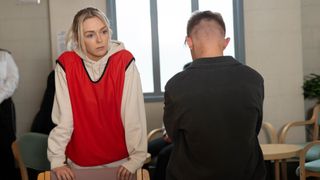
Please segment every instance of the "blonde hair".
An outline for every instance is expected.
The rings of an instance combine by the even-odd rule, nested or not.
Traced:
[[[91,7],[87,7],[77,12],[77,13],[74,17],[73,22],[67,34],[66,39],[66,43],[67,47],[69,50],[78,49],[84,51],[85,54],[86,52],[86,48],[84,44],[83,37],[83,22],[87,19],[95,17],[99,18],[102,22],[104,22],[107,27],[109,35],[110,40],[111,40],[112,32],[109,21],[105,14],[96,8]]]

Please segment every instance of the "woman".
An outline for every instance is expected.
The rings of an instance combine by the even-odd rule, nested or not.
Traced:
[[[56,174],[59,179],[74,179],[74,175],[70,168],[88,168],[111,167],[119,167],[117,174],[118,179],[132,179],[136,170],[142,166],[147,154],[147,146],[146,123],[143,96],[139,74],[131,53],[124,49],[124,45],[120,42],[111,40],[111,31],[109,22],[105,15],[97,9],[91,7],[80,10],[75,16],[66,42],[73,47],[73,51],[65,52],[58,58],[55,73],[56,92],[52,115],[52,119],[57,126],[50,132],[48,143],[48,158],[51,163],[51,168]]]

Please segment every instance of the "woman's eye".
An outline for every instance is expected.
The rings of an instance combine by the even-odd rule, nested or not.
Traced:
[[[107,34],[108,32],[108,30],[103,30],[103,34]]]
[[[88,34],[87,33],[86,38],[91,38],[95,35],[91,34]]]

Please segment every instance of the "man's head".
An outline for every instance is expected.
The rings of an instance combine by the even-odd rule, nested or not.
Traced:
[[[191,51],[193,59],[204,57],[210,57],[221,56],[223,55],[223,51],[229,43],[230,39],[225,37],[226,31],[225,24],[222,17],[219,13],[214,13],[210,11],[196,11],[191,17],[188,22],[187,27],[187,34],[186,41]]]

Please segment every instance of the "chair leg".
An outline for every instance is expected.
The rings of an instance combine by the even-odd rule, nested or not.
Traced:
[[[287,180],[287,163],[285,159],[281,161],[281,170],[282,178],[283,180]]]
[[[142,176],[143,180],[150,180],[149,172],[145,169],[140,170],[142,171]]]
[[[280,180],[280,173],[279,160],[275,160],[274,162],[275,174],[275,180]]]

